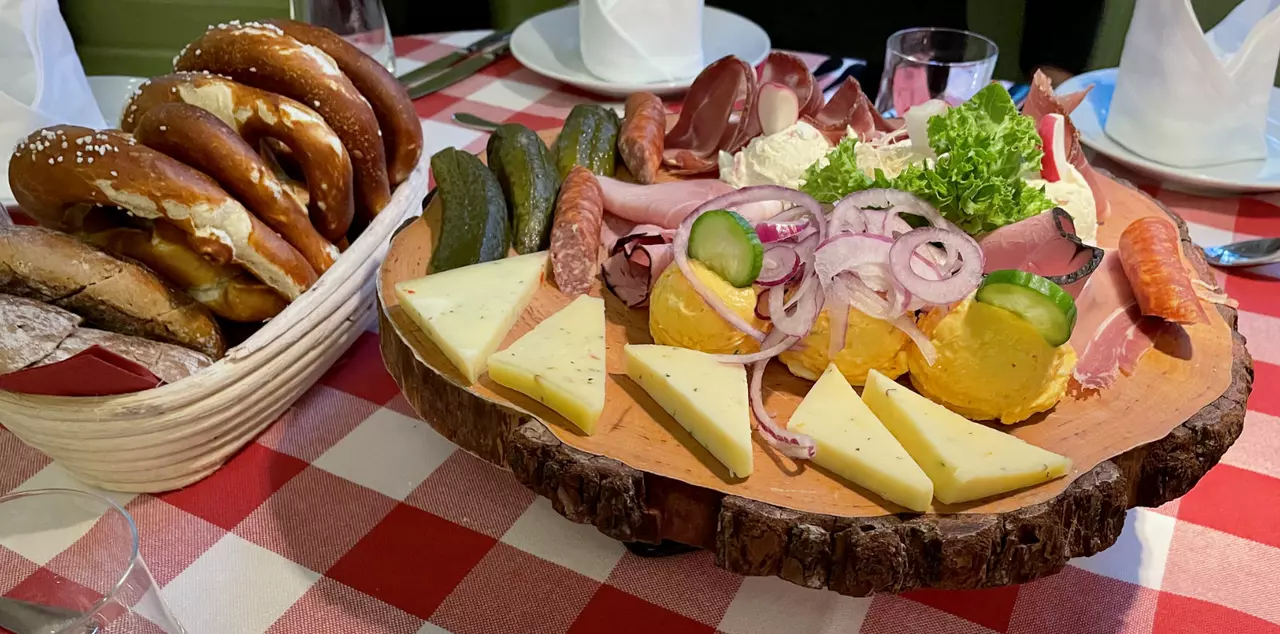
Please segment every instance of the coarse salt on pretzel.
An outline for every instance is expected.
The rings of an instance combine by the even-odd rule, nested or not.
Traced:
[[[120,127],[127,132],[134,130],[140,117],[159,103],[187,103],[205,109],[239,132],[253,147],[266,139],[276,140],[290,149],[306,180],[309,194],[308,206],[312,223],[326,240],[336,243],[345,237],[354,216],[352,162],[341,140],[330,126],[312,109],[292,99],[235,82],[227,78],[207,73],[177,73],[151,79],[139,86],[125,107]]]
[[[205,71],[225,75],[238,82],[298,100],[315,109],[338,134],[350,155],[354,168],[358,207],[366,220],[381,211],[391,199],[385,152],[377,119],[369,103],[341,70],[334,60],[317,47],[304,44],[284,33],[279,27],[270,24],[234,22],[215,26],[184,48],[175,62],[176,71]]]
[[[413,170],[422,154],[422,131],[421,122],[406,90],[386,68],[367,54],[335,33],[322,27],[291,20],[272,20],[270,23],[280,28],[288,35],[306,44],[319,48],[335,60],[342,71],[369,102],[379,122],[387,155],[389,176],[393,185],[404,181]]]
[[[265,161],[231,128],[211,113],[199,107],[182,102],[156,105],[140,117],[134,135],[138,142],[201,171],[211,177],[304,256],[318,274],[325,272],[339,255],[337,248],[323,238],[312,225],[303,206],[287,192]]]
[[[78,126],[59,125],[34,132],[19,144],[9,166],[9,178],[16,198],[22,208],[45,225],[57,229],[64,228],[67,211],[80,206],[118,207],[137,217],[151,220],[164,219],[181,228],[194,249],[218,265],[234,262],[290,300],[297,298],[315,282],[318,276],[302,255],[217,185],[210,177],[161,153],[136,143],[130,135],[114,130],[98,132]]]

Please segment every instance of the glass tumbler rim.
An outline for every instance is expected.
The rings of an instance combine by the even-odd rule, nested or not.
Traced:
[[[132,515],[119,504],[110,498],[96,493],[71,488],[45,488],[13,492],[0,496],[0,505],[22,499],[44,496],[63,495],[96,502],[104,506],[103,517],[113,511],[125,520],[130,532],[130,553],[129,562],[109,591],[88,610],[83,617],[63,628],[62,632],[75,632],[77,627],[88,625],[96,614],[117,594],[133,572],[140,559],[140,541],[138,527]]]
[[[886,54],[908,59],[913,63],[932,66],[965,67],[984,64],[999,56],[999,46],[995,41],[984,35],[971,30],[948,27],[934,27],[924,26],[901,29],[891,34],[886,41]],[[988,52],[982,59],[954,62],[944,62],[930,59],[924,60],[914,60],[893,46],[906,35],[924,32],[941,32],[962,35],[976,39],[986,44]]]

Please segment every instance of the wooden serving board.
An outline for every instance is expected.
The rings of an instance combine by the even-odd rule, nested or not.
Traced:
[[[389,369],[417,412],[441,434],[489,462],[511,469],[525,485],[550,498],[559,512],[623,541],[673,540],[714,550],[718,565],[744,575],[778,575],[800,584],[855,595],[927,587],[972,588],[1023,582],[1061,569],[1070,557],[1090,555],[1114,543],[1128,507],[1157,505],[1186,493],[1239,435],[1252,378],[1251,363],[1235,327],[1235,310],[1220,305],[1208,324],[1189,328],[1184,339],[1145,354],[1136,372],[1090,398],[1067,397],[1052,411],[1006,431],[1036,445],[1071,457],[1075,469],[1065,478],[1001,497],[963,505],[936,505],[930,514],[911,514],[817,466],[783,457],[756,438],[755,473],[737,480],[626,376],[622,348],[626,343],[650,343],[645,309],[629,309],[606,290],[607,372],[606,408],[593,436],[585,436],[556,412],[483,376],[472,387],[399,307],[393,284],[425,274],[439,224],[438,201],[394,238],[379,278],[382,350]],[[1114,247],[1120,230],[1137,217],[1168,214],[1181,228],[1188,257],[1208,283],[1214,279],[1189,241],[1182,221],[1128,184],[1105,179],[1114,215],[1099,233],[1101,246]],[[766,406],[784,422],[812,385],[774,362],[766,374]],[[503,348],[571,301],[548,282],[509,334]]]

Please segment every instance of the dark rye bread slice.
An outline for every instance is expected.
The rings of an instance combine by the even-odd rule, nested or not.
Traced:
[[[226,344],[217,322],[207,310],[191,298],[170,287],[148,269],[137,264],[117,258],[65,234],[38,227],[0,226],[0,292],[49,303],[77,314],[85,319],[86,325],[110,331],[174,344],[195,350],[216,359],[225,354]]]

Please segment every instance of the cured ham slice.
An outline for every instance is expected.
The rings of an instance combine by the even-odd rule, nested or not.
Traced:
[[[1181,246],[1177,230],[1170,222],[1156,217],[1146,217],[1132,222],[1121,235],[1118,250],[1123,269],[1133,290],[1142,314],[1181,324],[1203,323],[1207,318],[1181,257]]]
[[[603,276],[606,286],[629,307],[636,308],[647,304],[653,284],[664,269],[673,262],[674,256],[670,242],[675,232],[651,226],[642,226],[615,242],[603,267]]]
[[[867,140],[881,133],[894,131],[902,125],[901,121],[893,122],[888,121],[876,110],[856,79],[849,76],[841,85],[813,119],[813,125],[829,135],[833,134],[843,137],[848,127],[857,133],[860,140]]]
[[[984,254],[984,273],[1005,269],[1019,269],[1043,276],[1058,284],[1074,297],[1079,296],[1089,276],[1103,260],[1104,250],[1084,244],[1077,236],[1072,217],[1059,207],[1000,228],[984,236],[979,242]]]
[[[800,105],[800,115],[812,118],[822,109],[824,100],[822,91],[815,77],[802,59],[791,53],[776,51],[770,53],[762,67],[759,79],[760,84],[774,82],[787,86],[795,92]]]
[[[1084,390],[1103,389],[1113,384],[1121,372],[1130,373],[1135,369],[1139,360],[1154,344],[1154,336],[1160,329],[1160,321],[1142,318],[1136,299],[1126,277],[1118,250],[1107,250],[1096,270],[1088,279],[1077,300],[1077,320],[1069,343],[1077,353],[1079,359],[1073,373],[1076,383]]]
[[[671,173],[688,175],[715,171],[718,167],[716,158],[718,151],[735,152],[743,147],[752,138],[760,134],[760,124],[755,112],[757,93],[757,81],[754,69],[744,61],[732,56],[727,56],[707,66],[695,79],[686,95],[680,117],[664,139],[664,162]],[[741,101],[742,109],[735,112],[737,104]]]
[[[684,218],[703,202],[733,191],[733,187],[722,181],[713,179],[693,179],[665,182],[647,185],[638,185],[606,177],[598,177],[604,199],[604,209],[610,214],[639,225],[654,225],[666,229],[675,229]],[[781,203],[770,201],[743,205],[734,209],[752,224],[768,219],[782,210]]]
[[[1110,205],[1102,188],[1101,177],[1088,162],[1079,143],[1079,132],[1072,123],[1069,115],[1085,98],[1092,86],[1081,91],[1061,96],[1055,96],[1050,79],[1038,70],[1032,80],[1031,89],[1022,113],[1038,121],[1047,114],[1064,114],[1066,131],[1070,141],[1067,145],[1067,161],[1082,173],[1094,196],[1099,224],[1105,223],[1110,214]]]

